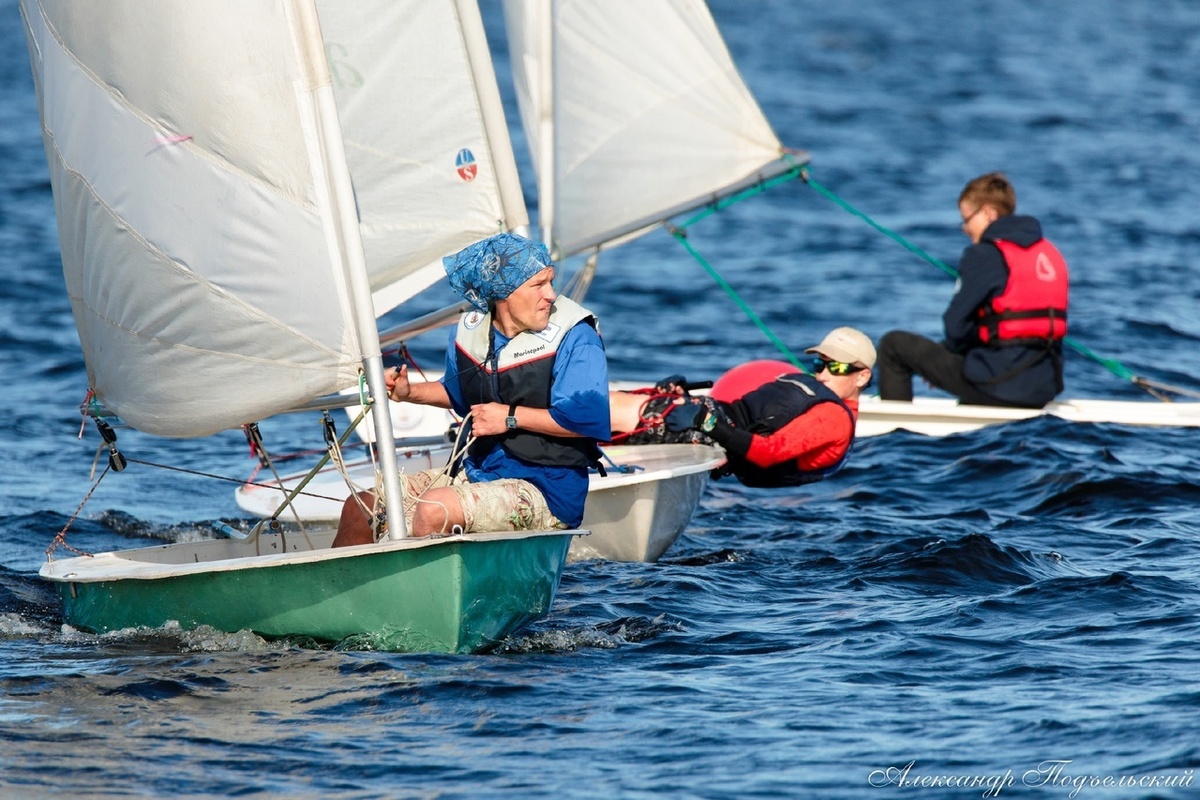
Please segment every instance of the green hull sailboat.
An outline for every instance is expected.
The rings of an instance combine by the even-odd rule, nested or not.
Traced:
[[[48,560],[40,574],[59,588],[68,624],[98,632],[173,623],[410,651],[469,652],[485,649],[551,609],[574,531],[477,533],[419,540],[406,538],[377,319],[444,277],[440,258],[499,231],[528,228],[528,219],[480,16],[474,0],[286,0],[270,3],[212,0],[200,4],[21,0],[56,210],[65,279],[94,399],[87,412],[113,414],[129,428],[171,439],[199,438],[298,410],[330,409],[339,391],[357,386],[381,445],[377,473],[365,486],[381,486],[390,525],[384,540],[373,546],[331,549],[329,532],[283,533],[261,524],[243,541],[214,540]],[[117,473],[125,462],[102,426]]]
[[[82,556],[48,562],[40,574],[57,585],[68,624],[100,633],[139,627],[155,628],[174,622],[187,629],[205,625],[224,631],[250,630],[267,637],[303,636],[327,642],[353,641],[354,645],[383,650],[462,653],[485,650],[524,625],[550,611],[572,535],[559,532],[470,534],[438,539],[403,539],[370,546],[328,549],[329,532],[260,535],[258,541],[212,540]]]

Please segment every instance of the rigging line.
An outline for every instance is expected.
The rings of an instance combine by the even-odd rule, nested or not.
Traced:
[[[787,359],[791,363],[803,372],[808,373],[807,369],[801,362],[733,288],[687,240],[687,228],[696,223],[736,203],[759,194],[782,183],[804,177],[804,165],[796,162],[792,154],[784,152],[783,158],[794,164],[791,168],[771,178],[759,182],[744,190],[715,200],[698,213],[677,226],[664,222],[666,229],[714,279],[718,284]]]
[[[134,458],[127,458],[128,463],[139,464],[145,466],[159,468],[183,473],[199,477],[203,477],[250,486],[279,490],[279,486],[255,482],[243,481],[242,479],[219,475],[211,473],[152,462]],[[309,492],[296,492],[306,496],[340,502],[342,499]]]
[[[320,497],[340,502],[340,498],[325,497],[302,491],[307,484],[312,480],[333,457],[330,445],[325,453],[310,470],[306,476],[298,483],[294,489],[288,491],[283,501],[270,518],[276,520],[281,512],[291,504],[296,497],[302,495]],[[369,403],[363,405],[358,415],[352,422],[348,429],[335,439],[338,450],[337,458],[341,458],[340,448],[369,412],[371,407]],[[285,491],[281,484],[271,488]],[[354,488],[350,487],[351,493],[354,494]]]
[[[1157,390],[1169,392],[1192,397],[1200,397],[1200,392],[1155,381],[1140,377],[1136,377],[1132,380],[1147,391],[1158,396],[1169,403],[1171,398],[1158,395]]]
[[[717,199],[705,206],[703,210],[679,225],[680,228],[686,228],[726,208],[744,200],[762,193],[775,186],[788,181],[798,179],[804,179],[805,171],[804,165],[795,162],[794,158],[789,154],[785,153],[783,158],[796,164],[791,168],[773,177],[759,182],[739,192]]]
[[[803,182],[834,203],[928,262],[955,278],[959,275],[958,271],[905,239],[900,235],[876,222],[867,215],[851,205],[812,178],[806,166],[800,170]],[[1140,378],[1117,360],[1102,357],[1068,336],[1063,338],[1063,343],[1081,355],[1096,362],[1118,377],[1149,391],[1145,384],[1150,382]]]
[[[256,423],[248,427],[248,434],[253,436],[262,459],[268,467],[278,487],[283,487],[283,479],[280,475],[275,462],[271,457]],[[290,504],[294,519],[310,550],[315,549],[303,520],[295,508],[294,504]],[[261,520],[253,529],[256,544],[263,521]],[[271,519],[276,521],[279,510]]]
[[[688,241],[686,232],[683,228],[667,225],[668,230],[710,275],[727,294],[790,362],[803,371],[807,371],[790,349],[782,342],[758,315],[741,297],[733,288]]]
[[[82,510],[111,468],[110,463],[95,481],[74,512],[46,549],[45,554],[48,561],[52,559],[53,554],[60,546],[80,556],[93,557],[95,555],[78,549],[66,543],[66,533],[78,517]]]

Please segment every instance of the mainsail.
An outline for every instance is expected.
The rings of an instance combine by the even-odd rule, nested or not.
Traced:
[[[339,227],[313,84],[322,77],[304,53],[309,2],[132,0],[24,0],[23,7],[57,213],[64,271],[92,388],[103,405],[132,427],[166,436],[199,436],[258,420],[357,382],[364,358],[378,354],[378,340],[365,334],[348,285],[344,228]],[[337,104],[366,265],[378,315],[440,278],[439,257],[479,238],[526,223],[506,132],[490,139],[484,126],[500,112],[489,58],[468,56],[483,35],[474,2],[370,0],[348,2],[317,2]]]
[[[522,120],[537,172],[540,222],[544,238],[553,241],[560,258],[605,244],[789,168],[780,143],[740,75],[703,0],[605,0],[505,0],[506,23]]]

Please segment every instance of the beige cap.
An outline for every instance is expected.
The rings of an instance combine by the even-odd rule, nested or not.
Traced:
[[[869,337],[860,331],[850,327],[840,327],[833,330],[817,345],[806,349],[806,353],[819,354],[831,359],[847,363],[863,365],[872,369],[876,360],[876,350]]]

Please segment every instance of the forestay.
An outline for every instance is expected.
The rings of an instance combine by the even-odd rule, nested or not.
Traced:
[[[305,63],[300,3],[211,0],[206,2],[27,0],[23,5],[57,212],[65,275],[90,379],[99,401],[133,427],[166,436],[198,436],[257,420],[357,382],[363,358],[379,352],[354,324],[343,237],[338,228],[312,90],[323,74]],[[489,58],[469,59],[466,40],[483,34],[474,3],[359,0],[318,3],[361,224],[362,243],[378,315],[442,276],[438,257],[487,235],[526,223],[518,190],[503,201],[501,183],[516,184],[506,132],[498,144],[484,133],[484,118],[499,111]]]
[[[540,224],[561,257],[608,243],[788,168],[781,144],[740,75],[703,0],[607,0],[601,4],[584,0],[505,0],[506,21],[521,114],[537,170]]]

